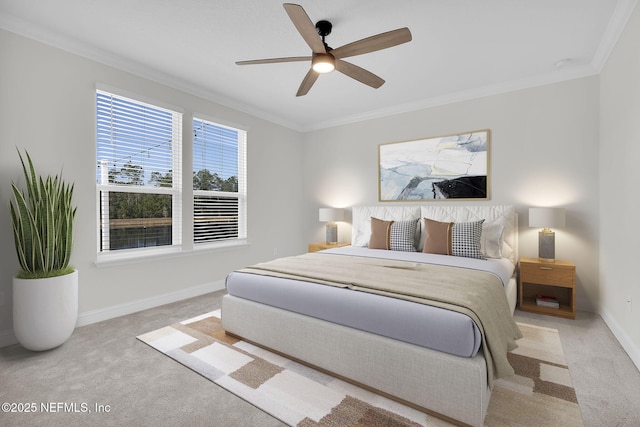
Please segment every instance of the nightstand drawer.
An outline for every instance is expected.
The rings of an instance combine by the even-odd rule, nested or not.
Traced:
[[[542,265],[538,264],[534,264],[520,263],[521,270],[520,274],[525,278],[524,281],[531,283],[545,284],[550,285],[568,287],[575,287],[575,269],[562,266],[557,266],[551,263]]]

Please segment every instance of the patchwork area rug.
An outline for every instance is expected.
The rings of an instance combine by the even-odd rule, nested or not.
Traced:
[[[218,310],[136,337],[140,340],[271,415],[292,426],[448,426],[448,423],[411,408],[237,339],[226,336],[221,327],[220,314]],[[519,348],[509,354],[509,359],[516,372],[514,376],[496,381],[485,420],[485,426],[582,426],[582,419],[557,330],[518,323],[524,337],[518,341]]]

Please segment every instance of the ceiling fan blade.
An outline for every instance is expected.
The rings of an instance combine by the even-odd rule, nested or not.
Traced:
[[[336,70],[346,75],[367,85],[377,89],[385,83],[385,80],[374,74],[360,67],[345,61],[336,58]]]
[[[356,41],[342,46],[331,51],[331,54],[336,58],[342,58],[364,54],[384,49],[408,42],[412,40],[412,36],[410,31],[407,27],[383,33]]]
[[[309,91],[317,79],[319,75],[312,69],[310,69],[303,80],[300,86],[296,95],[297,97],[306,95]]]
[[[303,57],[291,57],[277,58],[265,59],[255,60],[237,61],[236,64],[239,65],[245,65],[262,64],[275,63],[292,62],[305,61],[309,61],[313,58],[310,56]]]
[[[283,6],[298,31],[314,53],[326,53],[325,47],[316,30],[315,26],[301,6],[296,4],[286,3]]]

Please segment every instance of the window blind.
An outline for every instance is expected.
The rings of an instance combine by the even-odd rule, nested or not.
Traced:
[[[97,159],[96,178],[100,196],[100,251],[131,249],[154,246],[180,245],[181,241],[181,157],[182,117],[180,113],[102,91],[96,91]]]
[[[217,124],[198,118],[193,118],[193,179],[194,201],[194,244],[209,243],[225,240],[246,238],[246,131]]]

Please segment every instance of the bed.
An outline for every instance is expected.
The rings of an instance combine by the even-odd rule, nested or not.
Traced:
[[[231,273],[227,279],[227,292],[222,301],[222,324],[227,333],[272,350],[444,419],[460,424],[482,425],[491,393],[491,383],[497,374],[508,375],[508,367],[499,364],[506,359],[506,347],[517,338],[512,317],[516,302],[517,217],[512,206],[498,205],[464,206],[359,206],[353,208],[351,246],[264,263]],[[422,295],[407,294],[404,287],[426,275],[448,279],[445,285],[455,293],[480,277],[483,284],[489,280],[491,291],[478,299],[490,300],[488,309],[473,301],[471,309],[454,307],[448,302],[435,298],[426,304]],[[446,224],[459,226],[452,240],[463,241],[460,234],[465,224],[476,224],[479,249],[484,259],[435,253],[424,253],[425,242],[437,242],[435,228]],[[377,248],[378,225],[396,224],[392,234],[397,237],[399,228],[414,223],[416,227],[395,240],[396,250]],[[402,298],[379,287],[378,282],[401,287]],[[501,311],[500,316],[492,320],[475,314],[483,312]],[[510,335],[505,344],[495,345],[501,335]],[[407,236],[411,236],[414,252],[407,249]],[[394,239],[386,234],[387,245]]]

